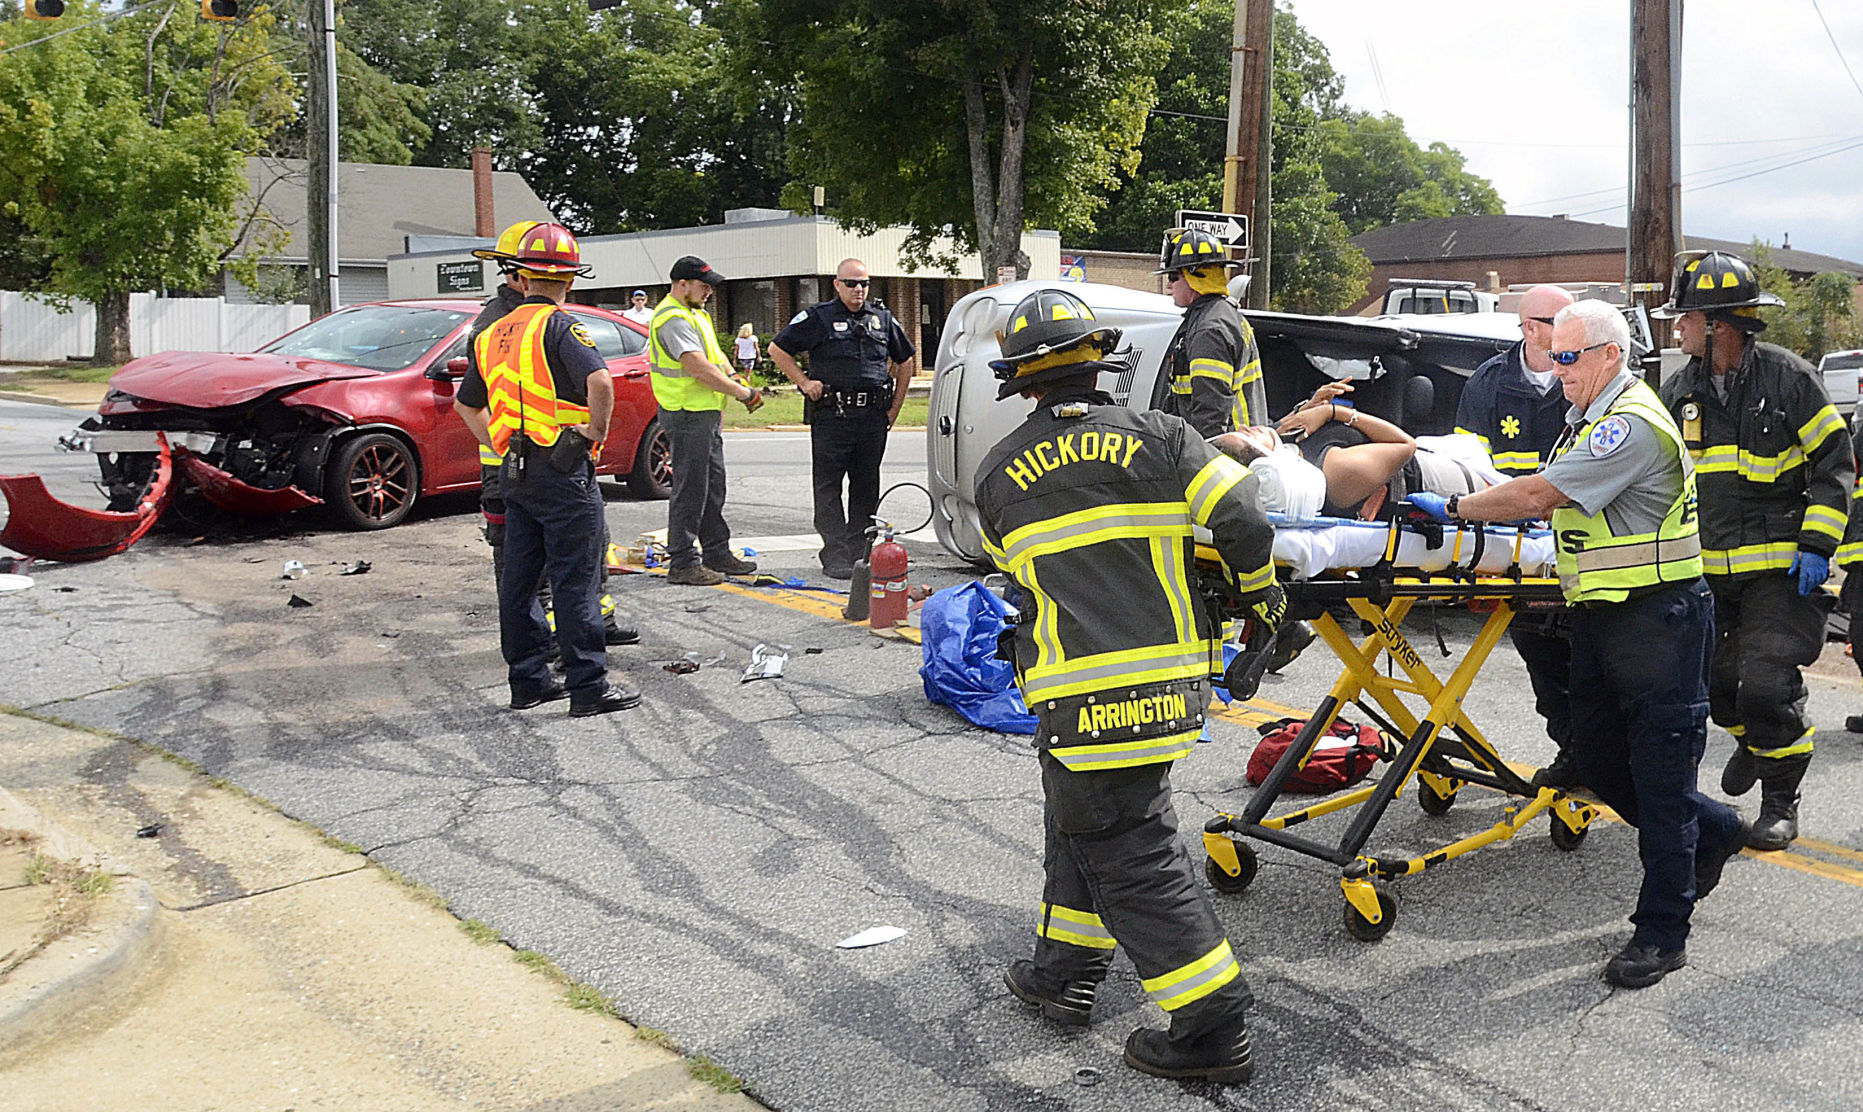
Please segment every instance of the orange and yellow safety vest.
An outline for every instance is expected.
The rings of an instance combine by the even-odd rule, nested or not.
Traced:
[[[492,448],[502,457],[514,435],[521,433],[531,442],[544,447],[553,444],[563,428],[585,423],[591,418],[589,408],[557,398],[546,357],[545,334],[549,317],[559,309],[555,305],[523,304],[482,332],[476,342],[477,362],[488,391]]]

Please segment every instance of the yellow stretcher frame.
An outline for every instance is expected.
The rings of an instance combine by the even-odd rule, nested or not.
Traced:
[[[1553,842],[1564,851],[1577,849],[1598,809],[1555,788],[1536,788],[1508,765],[1466,713],[1462,703],[1482,666],[1519,609],[1564,605],[1557,580],[1506,576],[1391,576],[1387,570],[1285,584],[1292,602],[1346,603],[1373,628],[1366,640],[1355,643],[1328,612],[1314,622],[1317,634],[1343,663],[1343,673],[1239,816],[1222,813],[1205,824],[1206,874],[1220,893],[1246,890],[1257,872],[1256,853],[1243,837],[1266,842],[1340,865],[1346,931],[1363,942],[1380,940],[1394,926],[1399,904],[1388,879],[1419,873],[1494,842],[1508,840],[1539,813],[1550,812]],[[1269,816],[1287,781],[1307,760],[1344,705],[1355,704],[1368,711],[1367,695],[1406,739],[1394,760],[1375,781],[1284,814]],[[1416,857],[1386,857],[1363,852],[1377,823],[1414,775],[1423,811],[1440,815],[1450,809],[1460,788],[1470,783],[1522,798],[1493,827]],[[1490,616],[1447,678],[1440,678],[1399,629],[1416,603],[1425,600],[1467,603]],[[1360,807],[1339,843],[1329,845],[1288,832],[1290,828],[1315,817]],[[1404,674],[1382,675],[1377,664],[1387,655]],[[1420,718],[1404,701],[1406,695],[1427,703]]]

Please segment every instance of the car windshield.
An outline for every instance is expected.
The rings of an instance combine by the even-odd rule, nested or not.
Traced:
[[[268,353],[326,360],[385,372],[403,370],[412,365],[467,319],[467,314],[457,311],[411,306],[374,305],[345,310],[321,318],[262,349]]]

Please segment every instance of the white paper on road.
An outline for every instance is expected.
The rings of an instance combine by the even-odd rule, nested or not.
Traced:
[[[838,948],[863,948],[881,944],[896,940],[905,936],[907,932],[903,929],[895,926],[878,926],[863,931],[842,940],[837,944]]]

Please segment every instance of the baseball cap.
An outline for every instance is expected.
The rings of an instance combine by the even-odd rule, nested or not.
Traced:
[[[685,256],[677,260],[673,265],[670,272],[670,279],[675,281],[683,279],[695,279],[716,286],[727,280],[703,260],[695,256]]]
[[[647,297],[646,291],[639,289],[635,289],[630,297]]]

